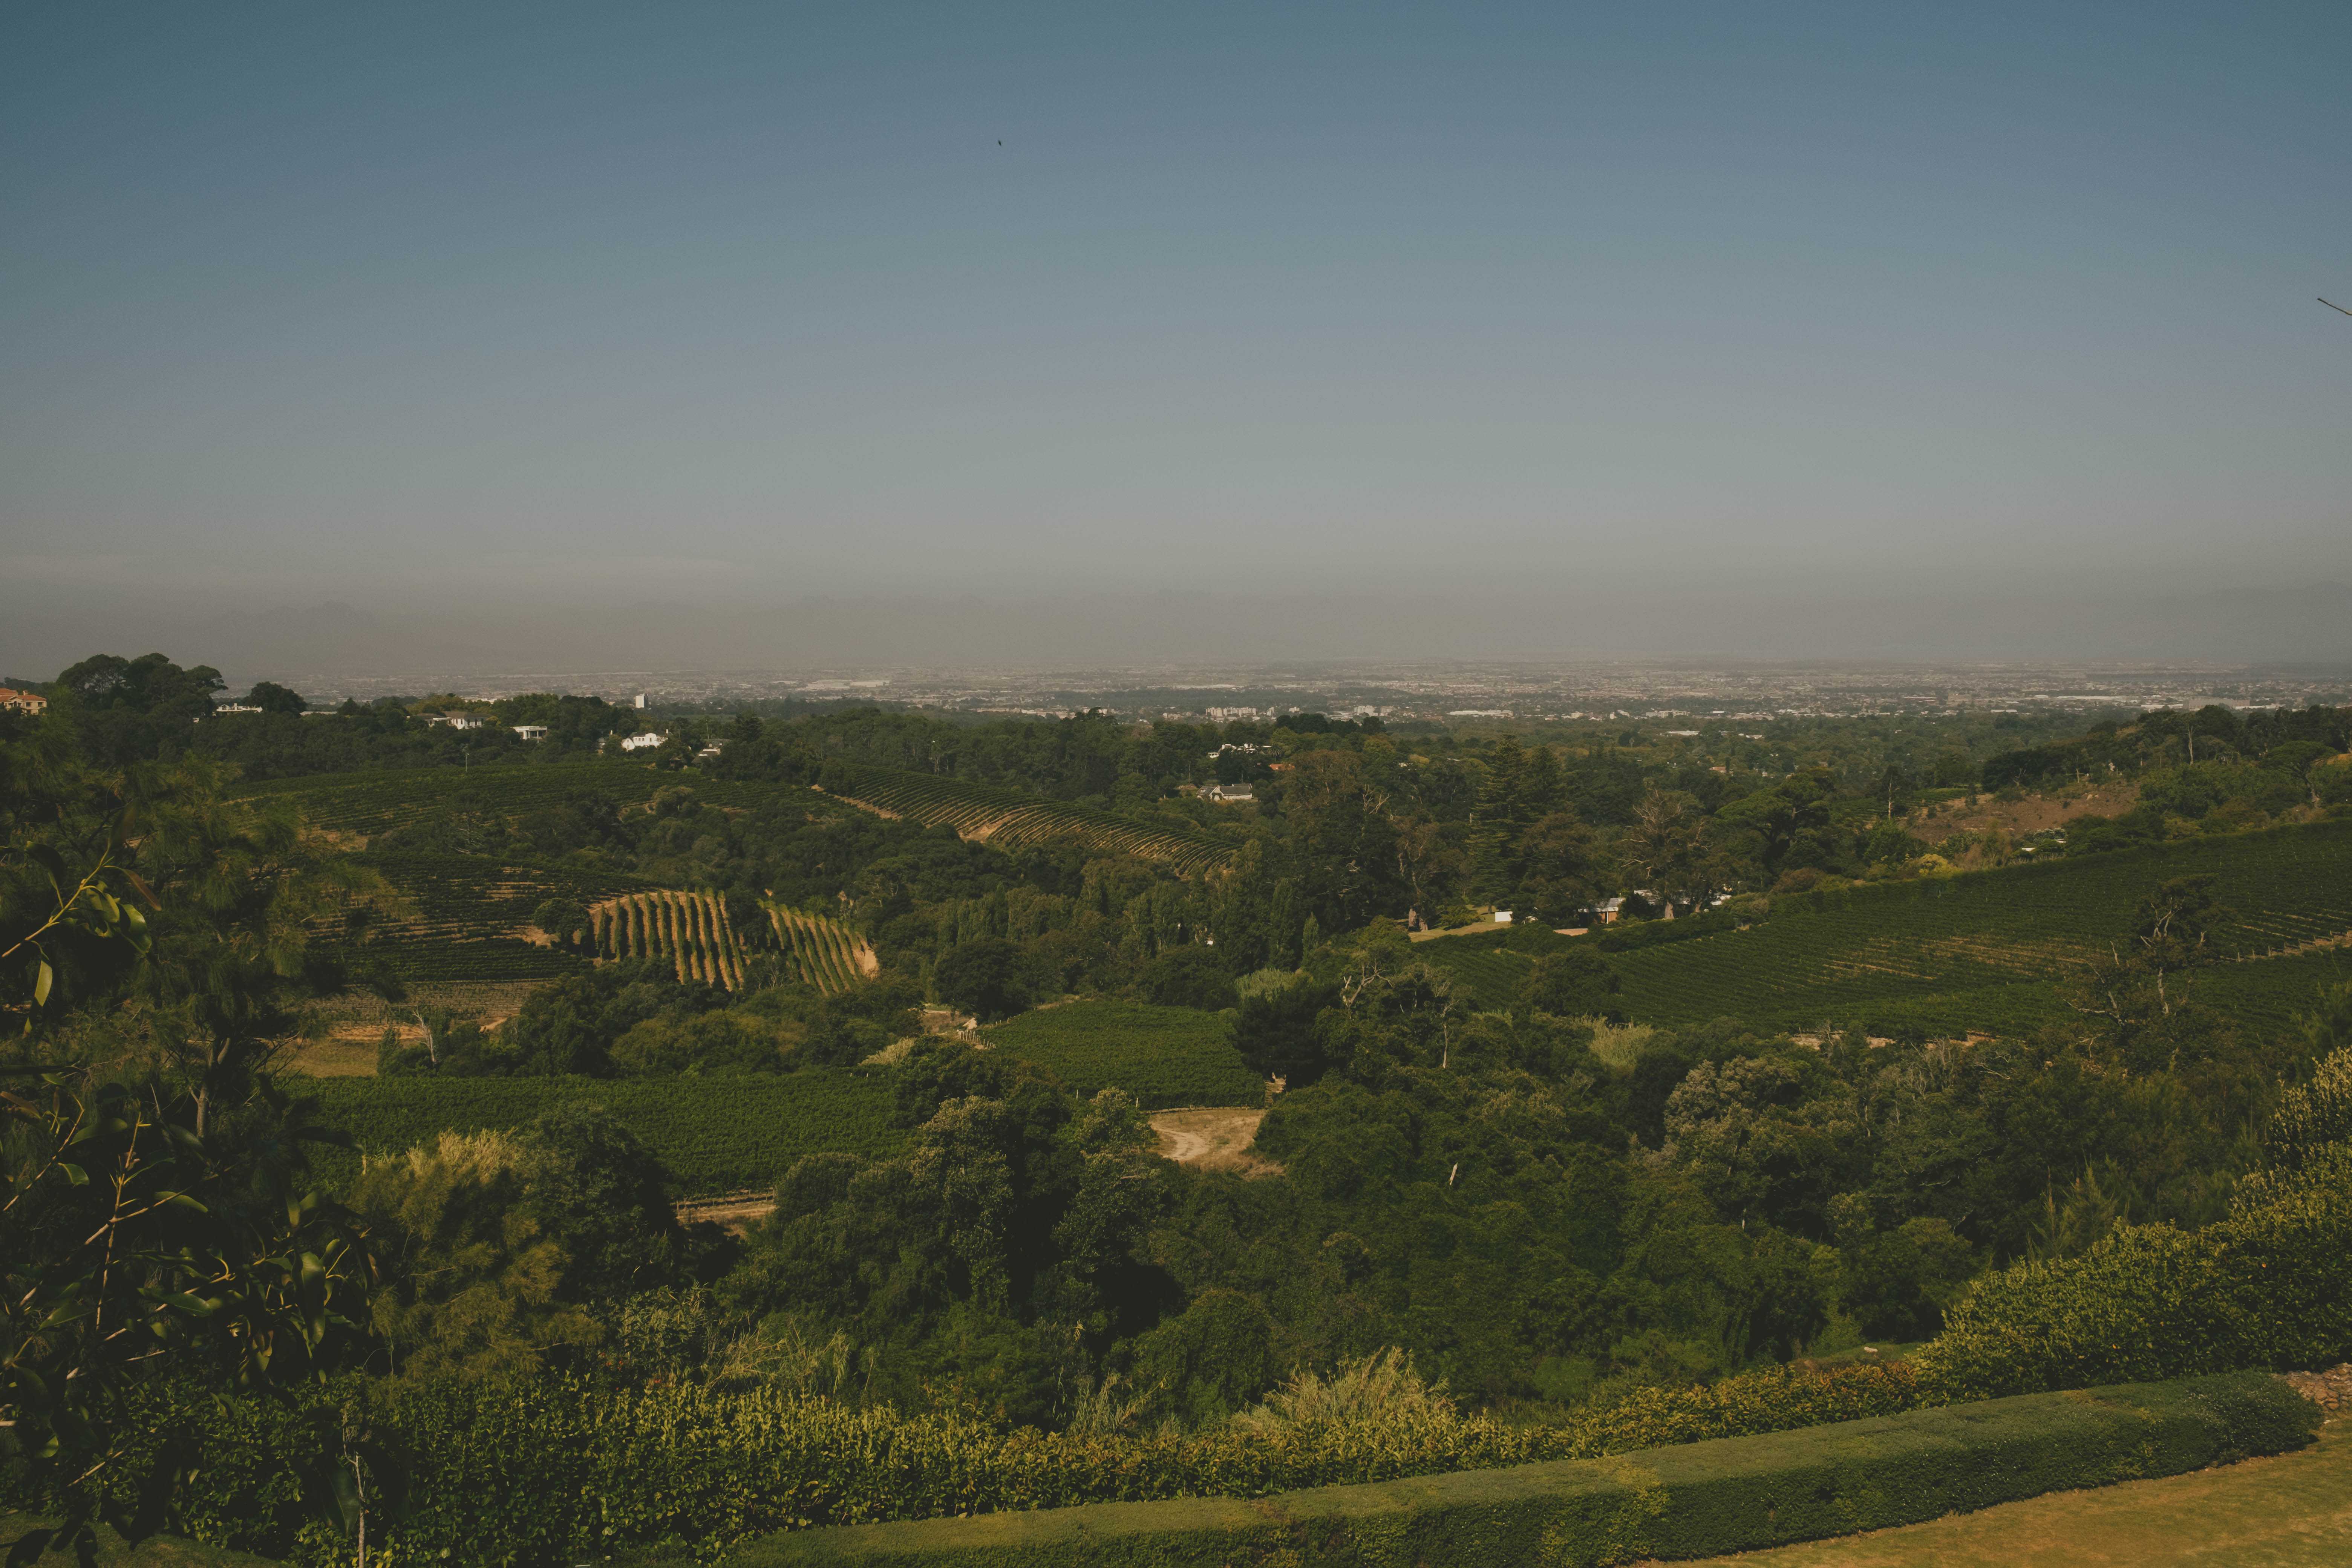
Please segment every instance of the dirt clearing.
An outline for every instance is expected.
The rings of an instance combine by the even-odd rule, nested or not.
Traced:
[[[1282,1167],[1252,1152],[1251,1147],[1265,1112],[1261,1109],[1213,1108],[1166,1111],[1150,1116],[1150,1122],[1160,1140],[1159,1152],[1167,1159],[1209,1172],[1233,1172],[1247,1177],[1279,1174]]]
[[[776,1204],[773,1189],[753,1189],[718,1196],[681,1201],[676,1206],[677,1217],[682,1226],[706,1222],[716,1224],[730,1233],[740,1235],[775,1211]]]

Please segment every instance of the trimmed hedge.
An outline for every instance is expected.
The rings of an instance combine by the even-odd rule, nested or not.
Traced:
[[[1479,1568],[1620,1563],[1645,1558],[1694,1558],[1909,1523],[2055,1491],[2166,1475],[2303,1446],[2317,1425],[2317,1408],[2267,1374],[2238,1373],[2167,1384],[2122,1385],[2084,1393],[2032,1395],[1761,1436],[1727,1439],[1602,1460],[1565,1461],[1300,1491],[1264,1500],[1193,1499],[800,1531],[747,1545],[726,1559],[742,1568],[1061,1568],[1097,1563],[1173,1568],[1311,1567]]]

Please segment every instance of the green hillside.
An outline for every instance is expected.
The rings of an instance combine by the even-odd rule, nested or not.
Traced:
[[[369,838],[445,809],[482,810],[513,817],[562,805],[585,791],[604,794],[624,807],[648,802],[658,789],[685,785],[701,801],[725,808],[749,808],[786,795],[815,814],[843,810],[816,792],[791,785],[710,778],[699,773],[663,771],[647,763],[614,758],[545,763],[310,775],[255,784],[242,793],[256,801],[294,800],[308,826],[341,834]]]
[[[358,863],[380,874],[404,903],[401,911],[376,923],[367,956],[404,979],[425,981],[509,981],[550,978],[587,967],[587,958],[537,944],[522,934],[542,901],[562,898],[588,907],[666,886],[656,879],[533,856],[528,844],[463,854],[446,848],[384,847],[382,836],[440,814],[521,821],[532,814],[562,807],[590,793],[608,798],[625,813],[647,805],[657,790],[684,786],[701,803],[734,814],[782,800],[812,817],[840,816],[854,809],[799,786],[709,778],[614,758],[549,763],[327,774],[272,781],[252,786],[248,799],[293,802],[307,826],[338,835]]]
[[[963,837],[1011,849],[1048,843],[1076,843],[1097,851],[1165,862],[1188,874],[1230,862],[1235,846],[1186,824],[1139,821],[1094,809],[968,780],[834,762],[827,764],[825,788],[859,805],[929,826],[950,825]]]
[[[1635,1020],[1678,1026],[1728,1016],[1780,1027],[1855,1023],[1884,1033],[1909,1026],[1934,1033],[2017,1032],[2066,1014],[2060,984],[2090,959],[2101,941],[2126,930],[2139,901],[2161,880],[2210,874],[2225,911],[2214,926],[2214,944],[2225,960],[2199,972],[2205,998],[2251,1021],[2280,1021],[2307,1004],[2317,984],[2352,972],[2352,954],[2303,947],[2352,931],[2352,822],[2332,822],[1992,871],[1780,899],[1762,923],[1611,954],[1624,981],[1623,1010]],[[1415,956],[1447,970],[1488,1006],[1509,1002],[1532,960],[1496,938],[1444,938],[1418,945]]]
[[[1088,1096],[1104,1087],[1123,1088],[1151,1110],[1177,1106],[1255,1106],[1265,1101],[1265,1081],[1247,1067],[1233,1045],[1225,1016],[1189,1008],[1100,999],[1075,1002],[1024,1014],[986,1031],[990,1043],[1052,1071],[1079,1094]]]

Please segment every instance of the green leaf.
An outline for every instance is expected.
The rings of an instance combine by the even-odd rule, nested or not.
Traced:
[[[60,1162],[58,1168],[71,1185],[79,1186],[88,1184],[89,1179],[87,1173],[81,1166],[73,1163]]]
[[[68,884],[79,880],[69,876],[62,859],[53,848],[46,845],[36,844],[26,847],[26,855],[44,870],[61,901],[66,896],[66,889]]]
[[[33,988],[33,1000],[37,1006],[45,1005],[51,992],[54,976],[51,966],[45,959],[39,961]]]

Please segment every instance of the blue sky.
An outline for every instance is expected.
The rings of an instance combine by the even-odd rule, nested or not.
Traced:
[[[2179,592],[2352,581],[2352,322],[2313,301],[2352,293],[2352,9],[2342,5],[26,5],[11,11],[0,59],[0,525],[16,563],[0,602],[20,626],[199,596],[232,614],[285,605],[782,605],[810,595],[1039,595],[1180,590],[1656,605],[1821,595]],[[47,629],[0,639],[0,658],[47,651]]]

